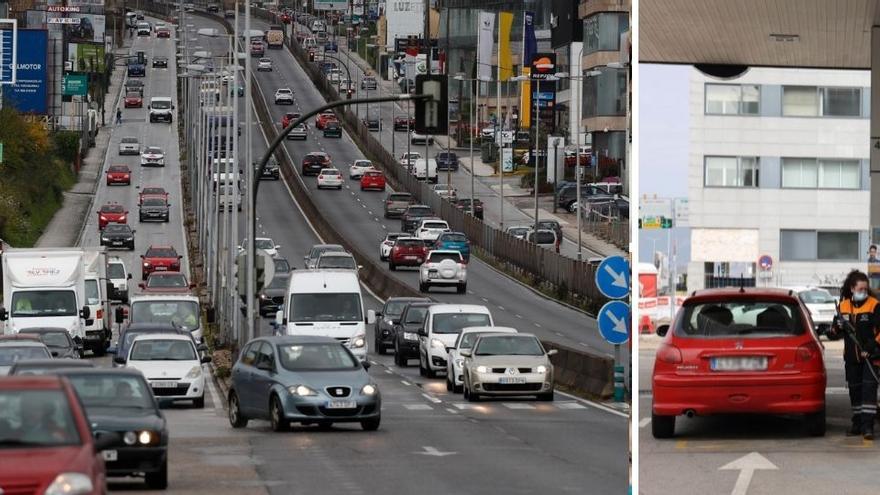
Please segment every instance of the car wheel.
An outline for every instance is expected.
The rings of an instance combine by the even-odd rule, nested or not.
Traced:
[[[230,424],[234,428],[242,428],[247,426],[249,420],[241,414],[240,404],[237,396],[234,392],[230,392],[228,400],[228,416]]]
[[[554,394],[551,390],[550,392],[542,394],[539,394],[537,397],[539,401],[545,401],[550,402],[554,401]]]
[[[168,484],[168,480],[167,459],[159,471],[154,473],[147,473],[145,476],[145,481],[147,486],[152,489],[163,490],[167,488]]]
[[[419,291],[423,293],[427,293],[429,289],[429,285],[424,283],[421,283],[420,281],[419,287]]]
[[[389,270],[392,271],[396,271],[396,266],[394,262],[393,261],[389,261]]]
[[[572,201],[566,207],[567,211],[570,213],[575,213],[576,211],[576,202]]]
[[[453,386],[450,376],[452,375],[447,372],[446,385],[446,389],[447,391],[451,391],[453,390]]]
[[[282,405],[277,396],[273,395],[270,401],[270,416],[272,431],[279,432],[287,431],[289,428],[289,422],[285,419]]]
[[[824,405],[821,410],[815,413],[806,414],[804,418],[805,427],[806,431],[809,436],[818,437],[824,436],[826,432],[826,415]]]
[[[426,370],[422,360],[421,354],[420,353],[419,360],[419,372],[420,376],[425,377],[426,375]]]
[[[466,284],[458,284],[457,287],[457,293],[460,294],[465,294],[466,292]]]
[[[360,423],[363,430],[368,431],[375,431],[379,429],[381,418],[379,417],[361,421]]]
[[[663,438],[670,438],[674,436],[675,424],[676,416],[670,416],[658,415],[652,412],[652,418],[651,422],[652,428],[652,434],[654,438],[662,439]]]
[[[193,400],[193,404],[194,408],[199,409],[203,409],[205,406],[205,399],[204,395],[201,397],[197,398]]]
[[[438,376],[437,372],[433,370],[427,362],[427,358],[426,357],[425,372],[425,376],[428,378],[435,378]]]
[[[481,398],[479,395],[471,391],[470,391],[469,387],[465,387],[465,398],[470,402],[479,402]]]

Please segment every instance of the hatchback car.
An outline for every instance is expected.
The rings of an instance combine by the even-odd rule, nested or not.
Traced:
[[[106,183],[108,186],[116,184],[131,185],[131,169],[126,165],[111,165],[108,169],[106,175]]]
[[[287,134],[286,139],[291,140],[301,140],[305,141],[308,137],[308,131],[307,127],[305,123],[301,123],[295,127]]]
[[[179,255],[173,246],[150,245],[144,255],[141,255],[142,263],[142,279],[146,280],[149,275],[155,271],[180,271],[182,255]]]
[[[139,283],[139,288],[146,293],[189,293],[191,289],[195,288],[195,284],[189,283],[185,274],[178,272],[164,271],[166,272],[154,272],[150,274],[144,282]]]
[[[308,254],[304,256],[304,264],[307,269],[313,269],[316,267],[317,261],[324,252],[346,252],[342,245],[334,244],[318,244],[312,246],[312,247]]]
[[[275,92],[274,99],[275,104],[287,104],[292,105],[294,102],[294,96],[293,91],[289,88],[280,88]]]
[[[410,237],[409,234],[403,234],[406,236],[396,238],[389,254],[388,259],[389,270],[394,271],[399,267],[404,266],[419,266],[426,260],[428,249],[423,240],[415,237]]]
[[[14,364],[21,361],[40,359],[52,359],[51,350],[42,342],[38,336],[28,335],[11,335],[9,336],[0,336],[0,376],[6,375]]]
[[[105,227],[101,233],[99,243],[100,246],[105,246],[109,248],[115,248],[135,250],[135,236],[136,230],[125,224],[110,224]]]
[[[205,378],[200,364],[212,362],[210,356],[200,357],[196,345],[191,336],[166,334],[141,335],[135,338],[124,362],[126,368],[140,371],[147,380],[155,396],[170,401],[191,400],[195,408],[203,408],[205,400]],[[120,359],[118,354],[116,359]]]
[[[273,71],[272,59],[266,58],[260,58],[257,67],[257,71]]]
[[[451,230],[447,222],[443,220],[431,218],[423,218],[419,225],[415,230],[415,236],[427,242],[425,243],[433,245],[434,241],[436,241],[440,234],[451,231]]]
[[[519,333],[517,334],[488,334],[479,336],[471,349],[463,349],[458,352],[464,358],[462,362],[464,395],[467,400],[474,402],[486,396],[513,396],[532,395],[543,401],[554,401],[554,369],[549,357],[557,353],[556,349],[546,351],[538,338],[531,334]]]
[[[103,230],[109,223],[116,223],[127,224],[127,216],[128,212],[122,205],[114,203],[108,203],[101,206],[97,212],[98,218],[98,226],[99,230]]]
[[[407,297],[391,297],[386,300],[381,310],[376,313],[376,321],[374,329],[374,340],[375,350],[377,354],[386,354],[388,350],[395,348],[394,337],[394,326],[400,323],[400,318],[404,310],[409,304],[417,302],[430,302],[430,300],[425,298]]]
[[[331,168],[324,168],[319,173],[317,179],[317,189],[328,188],[335,188],[341,190],[343,186],[343,179],[341,174],[337,169]]]
[[[19,331],[19,335],[23,334],[28,335],[36,335],[48,348],[53,358],[60,359],[78,359],[82,357],[83,351],[83,347],[81,343],[76,343],[71,337],[68,331],[63,328],[39,327],[33,328],[24,328]]]
[[[357,270],[362,268],[351,254],[344,252],[325,252],[320,255],[316,263],[315,269],[322,270],[328,269],[337,270]]]
[[[398,232],[396,233],[387,233],[383,239],[380,243],[379,248],[379,257],[380,261],[387,261],[388,258],[394,245],[395,240],[400,237],[405,237],[408,235],[403,233]]]
[[[284,128],[288,127],[291,123],[300,118],[301,114],[294,112],[287,112],[282,116],[281,123],[281,127]]]
[[[119,145],[118,152],[119,155],[140,155],[140,146],[138,138],[130,136],[125,136],[127,137],[122,137]]]
[[[154,56],[152,62],[152,68],[168,68],[168,58],[164,56]],[[162,31],[159,31],[156,35],[161,34]]]
[[[155,166],[164,167],[165,163],[165,156],[163,150],[158,147],[147,147],[141,154],[141,166]]]
[[[336,115],[331,111],[326,111],[316,116],[316,128],[322,131],[328,122],[338,121]]]
[[[170,204],[165,197],[158,196],[150,196],[143,199],[139,205],[139,222],[153,221],[169,222],[170,216]]]
[[[293,421],[306,425],[317,424],[326,428],[335,423],[358,422],[364,430],[373,431],[379,429],[381,418],[381,399],[378,387],[366,370],[369,366],[369,360],[362,363],[341,343],[332,338],[313,336],[286,336],[254,339],[245,346],[232,370],[228,401],[229,423],[235,428],[245,427],[251,419],[269,419],[273,431],[286,431]]]
[[[322,169],[330,167],[332,163],[330,156],[324,152],[310,152],[303,158],[302,165],[302,175],[319,175]]]
[[[510,334],[519,333],[516,329],[509,327],[467,327],[462,329],[452,346],[447,347],[449,358],[447,362],[446,385],[447,390],[456,393],[461,393],[463,390],[463,367],[464,359],[461,355],[461,350],[472,349],[478,337],[488,334]]]
[[[438,236],[434,244],[434,249],[441,250],[453,250],[458,251],[461,253],[465,263],[468,263],[471,254],[470,243],[465,234],[460,232],[444,232]]]
[[[141,92],[127,92],[124,101],[124,108],[143,108],[143,100]]]
[[[387,195],[384,202],[384,217],[389,218],[400,217],[406,210],[409,206],[416,203],[415,199],[411,193],[405,192],[392,192]]]
[[[420,134],[413,130],[410,133],[410,144],[423,144],[432,145],[434,144],[434,140],[433,136],[424,134]]]
[[[338,121],[329,121],[323,128],[323,137],[328,138],[342,138],[342,128]]]
[[[360,187],[361,191],[372,190],[384,191],[386,187],[386,180],[385,175],[383,172],[376,170],[370,170],[363,174],[360,181]]]
[[[700,416],[743,413],[785,414],[804,414],[807,433],[821,437],[825,432],[825,404],[826,376],[822,347],[812,329],[807,308],[792,290],[757,288],[726,288],[697,291],[685,300],[672,325],[659,325],[657,332],[663,339],[656,352],[653,374],[652,433],[655,438],[668,438],[674,435],[677,415]]]
[[[375,169],[372,163],[370,160],[363,159],[359,159],[353,161],[349,168],[349,178],[353,180],[356,179],[360,179],[366,171]]]
[[[396,116],[393,121],[393,130],[396,132],[408,132],[414,125],[414,119],[403,116]]]

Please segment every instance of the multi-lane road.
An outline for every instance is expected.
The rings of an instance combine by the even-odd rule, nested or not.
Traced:
[[[170,427],[170,492],[175,493],[308,493],[319,491],[334,493],[584,493],[622,493],[628,481],[627,417],[616,410],[561,394],[551,404],[525,400],[495,401],[471,404],[445,390],[444,381],[420,378],[415,367],[395,367],[390,357],[370,354],[375,365],[370,370],[383,395],[382,429],[372,433],[345,426],[322,432],[308,427],[288,434],[272,434],[267,423],[256,421],[246,430],[233,430],[227,423],[221,390],[211,385],[205,410],[176,407],[166,411]],[[162,186],[171,193],[172,213],[169,223],[138,224],[134,215],[129,221],[137,230],[135,252],[116,252],[138,276],[139,257],[151,243],[173,244],[188,262],[184,242],[177,124],[148,123],[146,109],[123,110],[123,123],[112,130],[108,163],[127,163],[134,171],[132,187],[99,185],[94,205],[112,201],[125,205],[133,215],[137,212],[137,186]],[[566,344],[602,353],[610,351],[597,336],[594,319],[545,299],[475,260],[471,265],[468,295],[431,293],[436,300],[485,304],[492,310],[498,324],[517,327]],[[346,237],[366,252],[375,252],[383,232],[397,230],[398,224],[381,218],[381,193],[361,193],[357,187],[334,191],[315,191],[313,179],[305,180],[323,215]],[[274,238],[282,255],[296,265],[311,245],[320,241],[296,205],[283,180],[261,185],[258,208],[258,233]],[[276,86],[290,86],[297,94],[293,111],[319,105],[322,99],[286,50],[272,50],[276,71],[256,76],[277,121],[286,109],[270,104]],[[339,167],[361,156],[349,138],[328,141],[312,132],[305,144],[285,144],[295,163],[308,151],[325,149]],[[142,169],[137,158],[115,156],[120,138],[137,135],[143,144],[162,147],[166,153],[166,167]],[[147,69],[145,96],[176,96],[177,71],[172,63],[168,69]],[[175,60],[175,41],[143,37],[134,40],[134,49]],[[227,39],[203,38],[197,44],[214,53],[225,53]],[[193,26],[191,36],[202,27],[221,28],[217,21],[189,16],[182,21]],[[96,218],[89,218],[82,245],[97,245]],[[255,125],[254,153],[265,151],[266,142]],[[393,275],[414,286],[417,274],[404,272]],[[113,482],[111,490],[129,489],[129,483]],[[368,297],[368,307],[379,308],[380,301]]]

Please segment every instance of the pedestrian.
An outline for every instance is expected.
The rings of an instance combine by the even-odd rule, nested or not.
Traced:
[[[845,373],[852,410],[851,427],[847,432],[848,436],[863,435],[863,439],[872,440],[874,435],[874,423],[877,410],[877,401],[878,385],[877,375],[880,362],[880,345],[877,338],[880,333],[880,302],[870,290],[868,275],[855,269],[847,277],[841,290],[841,300],[839,306],[839,313],[832,326],[832,333],[844,337],[844,359]]]
[[[121,109],[118,108],[116,114],[116,124],[119,125],[121,124],[122,118],[122,113]]]

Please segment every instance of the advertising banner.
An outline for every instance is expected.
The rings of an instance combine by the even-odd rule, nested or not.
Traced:
[[[18,31],[17,60],[16,59],[17,72],[16,83],[4,92],[4,96],[19,112],[37,114],[46,114],[48,99],[47,64],[48,34],[46,30],[30,30],[24,29]]]
[[[387,49],[401,51],[395,40],[400,39],[406,40],[409,36],[413,36],[417,39],[421,36],[424,30],[424,0],[395,0],[388,3],[385,10],[386,22],[386,35],[385,42]]]
[[[502,171],[505,172],[513,172],[514,168],[514,159],[513,148],[506,147],[501,150],[502,151],[501,155]]]
[[[72,13],[70,14],[50,14],[48,18],[57,17],[65,17],[79,19],[79,24],[64,24],[64,32],[66,40],[71,43],[92,42],[98,42],[103,43],[105,34],[105,15]]]
[[[62,84],[62,94],[65,96],[85,96],[88,92],[88,74],[81,74],[67,73],[63,75]]]
[[[484,81],[488,81],[492,80],[492,58],[494,43],[494,37],[495,13],[491,12],[480,12],[479,19],[477,62],[477,78]]]
[[[72,71],[83,72],[103,72],[105,69],[105,47],[103,43],[99,44],[87,43],[68,43],[67,63]]]
[[[500,81],[506,81],[513,76],[513,62],[510,39],[513,20],[513,13],[509,12],[499,12],[499,31],[498,38],[499,42],[498,55],[498,72]]]
[[[349,4],[348,0],[313,0],[313,6],[314,10],[329,11],[349,11]]]

